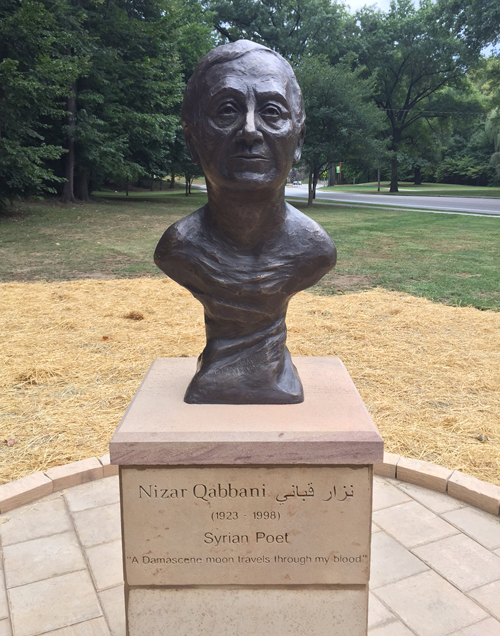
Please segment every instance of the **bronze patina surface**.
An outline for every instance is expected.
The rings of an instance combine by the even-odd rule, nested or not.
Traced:
[[[292,164],[299,162],[305,129],[305,114],[301,92],[290,65],[274,51],[245,40],[215,48],[202,58],[187,85],[182,110],[185,139],[194,162],[201,164],[206,177],[208,201],[206,205],[169,227],[159,242],[155,252],[155,263],[163,272],[190,291],[204,306],[207,344],[199,359],[196,373],[186,391],[185,401],[189,403],[236,404],[286,404],[302,402],[304,398],[302,385],[286,345],[286,313],[290,297],[314,284],[336,264],[336,251],[333,242],[321,226],[284,201],[284,186]]]

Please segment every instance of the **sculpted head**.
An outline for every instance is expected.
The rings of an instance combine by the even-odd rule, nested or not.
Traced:
[[[305,129],[305,113],[301,92],[291,67],[279,54],[265,47],[246,40],[215,48],[202,58],[187,85],[182,108],[182,117],[186,141],[194,162],[202,165],[209,184],[240,189],[282,187],[293,163],[299,161]]]

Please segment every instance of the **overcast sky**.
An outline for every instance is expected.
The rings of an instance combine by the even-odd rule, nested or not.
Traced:
[[[378,8],[384,11],[388,11],[390,7],[390,0],[372,0],[374,1],[366,0],[345,0],[345,3],[350,6],[352,13],[366,5],[369,6],[374,5]],[[418,7],[418,2],[414,1],[414,2]]]
[[[350,8],[352,13],[366,5],[371,6],[369,5],[376,4],[377,8],[381,9],[385,11],[389,9],[390,0],[378,0],[375,2],[371,2],[368,0],[347,0],[346,3]]]

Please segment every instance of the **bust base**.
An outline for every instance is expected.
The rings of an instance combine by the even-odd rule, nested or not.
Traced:
[[[120,465],[121,505],[128,636],[165,636],[204,636],[208,633],[247,636],[262,632],[274,636],[327,636],[367,636],[367,625],[373,464],[382,461],[383,442],[341,362],[333,358],[295,358],[305,385],[305,401],[295,405],[190,405],[181,400],[195,362],[191,359],[162,359],[154,362],[110,443],[111,462]]]
[[[277,363],[267,365],[265,373],[260,367],[254,368],[251,374],[247,369],[241,367],[241,361],[237,361],[232,365],[227,363],[216,368],[205,368],[202,364],[202,355],[198,360],[198,370],[188,387],[184,399],[187,404],[219,404],[250,405],[277,404],[281,405],[302,403],[304,399],[304,391],[296,368],[292,361],[289,351],[285,346],[282,364]]]

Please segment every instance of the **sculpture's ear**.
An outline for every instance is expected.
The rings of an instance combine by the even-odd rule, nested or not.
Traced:
[[[305,136],[305,125],[304,123],[301,129],[296,148],[294,154],[294,159],[293,163],[298,163],[301,157],[301,154]]]
[[[185,142],[189,153],[192,160],[194,164],[199,164],[200,162],[198,154],[192,141],[192,137],[191,132],[187,125],[184,122],[183,126]]]

